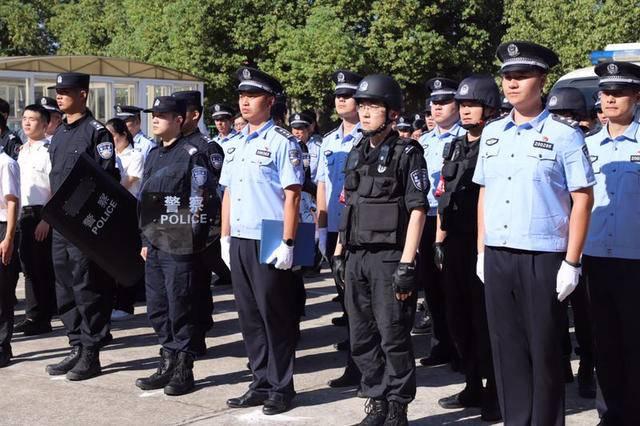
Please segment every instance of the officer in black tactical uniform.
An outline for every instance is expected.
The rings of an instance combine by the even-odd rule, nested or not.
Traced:
[[[352,357],[362,373],[362,394],[368,398],[363,425],[407,425],[407,405],[414,399],[416,390],[415,363],[410,333],[413,325],[416,306],[415,258],[426,215],[426,194],[429,188],[428,175],[422,149],[416,141],[400,138],[391,126],[402,108],[402,90],[393,78],[383,75],[368,75],[360,83],[354,97],[358,104],[358,111],[364,137],[352,150],[347,159],[344,188],[346,205],[340,226],[340,240],[333,259],[333,269],[345,277],[345,302],[349,320]]]
[[[452,140],[444,149],[442,175],[444,179],[444,191],[438,201],[438,224],[433,260],[442,272],[446,316],[454,346],[461,360],[462,370],[466,377],[466,386],[461,393],[438,400],[441,407],[449,409],[457,409],[465,407],[481,407],[481,418],[486,421],[496,421],[501,418],[493,369],[485,306],[483,285],[475,273],[475,266],[477,254],[477,205],[479,186],[472,181],[478,154],[480,137],[486,121],[496,116],[500,105],[499,89],[491,76],[474,75],[462,80],[454,97],[459,106],[461,125],[468,133]],[[482,378],[488,379],[486,389],[482,383]]]
[[[219,144],[201,133],[198,126],[203,110],[200,91],[175,91],[172,96],[181,100],[187,107],[186,116],[182,128],[182,134],[190,143],[206,154],[209,161],[208,170],[219,179],[224,156],[223,151]],[[195,308],[199,319],[199,329],[200,335],[197,339],[198,343],[195,351],[200,355],[206,354],[205,334],[213,325],[212,315],[213,307],[210,279],[208,279],[199,290],[199,294]],[[219,241],[215,241],[202,255],[209,269],[209,278],[214,271],[220,281],[216,285],[231,283],[231,277],[229,269],[221,259]],[[219,217],[216,221],[219,227]]]
[[[59,363],[48,365],[46,371],[51,375],[66,375],[69,380],[85,380],[100,374],[99,349],[112,338],[109,331],[113,294],[113,287],[105,272],[76,247],[54,229],[52,245],[52,251],[56,283],[56,296],[59,315],[66,329],[72,352]],[[101,123],[94,119],[92,113],[86,107],[90,75],[70,72],[58,74],[55,87],[57,104],[66,116],[54,135],[49,148],[51,160],[50,182],[52,194],[60,187],[82,153],[86,153],[119,182],[119,178],[115,163],[115,151],[111,134]]]
[[[146,162],[140,199],[140,226],[143,236],[143,245],[141,256],[145,259],[147,314],[162,346],[160,353],[161,359],[157,372],[147,378],[138,379],[135,384],[143,390],[163,388],[166,395],[182,395],[192,390],[194,386],[192,368],[195,355],[199,352],[201,343],[201,313],[195,309],[197,298],[202,297],[202,289],[208,282],[207,266],[199,254],[205,249],[214,230],[213,223],[219,203],[216,188],[218,180],[209,170],[209,159],[204,151],[181,134],[181,127],[186,114],[186,106],[179,97],[160,96],[155,100],[152,108],[144,111],[153,113],[153,123],[154,135],[162,139],[161,145],[151,150]]]
[[[18,134],[10,130],[7,124],[10,111],[10,104],[5,100],[0,97],[0,148],[12,158],[17,161],[19,149],[22,144],[22,142]]]
[[[594,340],[590,314],[589,298],[587,292],[587,287],[582,276],[579,284],[573,293],[568,297],[573,313],[573,321],[575,329],[575,334],[578,345],[575,350],[580,359],[578,374],[578,392],[581,397],[591,399],[596,398],[594,347]],[[562,87],[553,90],[549,95],[547,101],[547,109],[551,112],[562,116],[574,121],[580,122],[588,118],[586,103],[584,96],[580,90],[574,87]],[[572,348],[569,330],[567,326],[564,339],[564,365],[566,382],[573,382],[574,378],[570,360]],[[589,128],[579,125],[586,137],[591,134]],[[568,308],[568,302],[564,304]]]

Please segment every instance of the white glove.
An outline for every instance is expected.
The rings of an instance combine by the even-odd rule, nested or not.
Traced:
[[[275,268],[283,270],[291,269],[293,262],[293,253],[294,247],[286,245],[284,242],[281,242],[277,249],[271,254],[267,260],[267,263],[272,263],[275,259]]]
[[[231,237],[229,236],[221,236],[220,240],[221,252],[221,257],[224,262],[230,270],[230,241]]]
[[[563,260],[557,275],[556,291],[558,294],[558,300],[562,302],[574,291],[578,284],[581,273],[581,266],[575,267]]]
[[[318,246],[321,253],[326,258],[327,238],[328,232],[327,228],[318,228]]]
[[[484,252],[482,252],[477,254],[476,274],[484,285]]]

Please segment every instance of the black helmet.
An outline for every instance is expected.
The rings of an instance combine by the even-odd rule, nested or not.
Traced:
[[[399,85],[392,77],[379,74],[373,74],[365,77],[359,84],[358,88],[353,97],[356,101],[365,100],[370,100],[383,102],[387,108],[396,111],[401,111],[403,102],[402,90]]]
[[[493,78],[488,75],[471,75],[461,82],[455,95],[455,99],[457,102],[468,101],[473,101],[478,102],[487,107],[495,109],[499,108],[501,104],[501,99],[498,87]]]
[[[574,119],[580,119],[587,116],[586,102],[584,96],[580,90],[574,87],[561,87],[552,90],[547,99],[547,109],[551,112],[567,111],[573,114]]]

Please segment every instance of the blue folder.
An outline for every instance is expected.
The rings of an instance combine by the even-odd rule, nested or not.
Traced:
[[[299,223],[294,244],[294,252],[293,265],[306,266],[313,266],[315,259],[315,224],[311,223]],[[283,221],[264,219],[262,223],[260,251],[260,263],[266,264],[269,257],[277,248],[282,241],[283,231]]]

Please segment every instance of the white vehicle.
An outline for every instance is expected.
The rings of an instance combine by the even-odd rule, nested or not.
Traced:
[[[590,54],[590,58],[593,65],[588,67],[578,69],[570,72],[560,77],[554,85],[553,89],[560,87],[575,87],[581,90],[587,102],[587,106],[590,110],[597,98],[598,88],[598,78],[594,71],[595,65],[601,62],[612,61],[628,61],[640,65],[640,43],[623,43],[621,44],[608,44],[603,51],[595,51]]]

